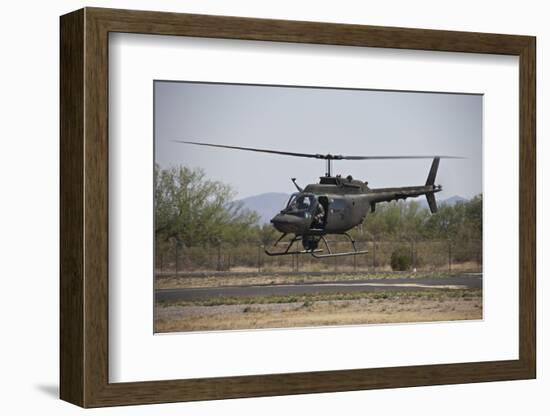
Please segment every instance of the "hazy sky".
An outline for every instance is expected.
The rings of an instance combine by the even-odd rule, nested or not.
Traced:
[[[447,155],[464,156],[464,160],[442,160],[436,182],[444,186],[439,198],[455,195],[470,197],[482,192],[482,95],[287,87],[155,81],[155,160],[162,167],[182,165],[204,168],[208,178],[231,184],[241,198],[267,192],[295,192],[290,177],[296,177],[300,186],[316,182],[325,171],[325,161],[234,150],[210,148],[176,143],[171,140],[185,140],[309,153],[356,155]],[[424,184],[432,160],[392,161],[333,161],[333,172],[367,181],[370,187],[406,186]]]

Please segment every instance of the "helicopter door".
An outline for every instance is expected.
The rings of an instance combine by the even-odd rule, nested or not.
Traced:
[[[329,201],[328,197],[324,196],[321,196],[316,199],[318,199],[318,203],[321,208],[320,210],[321,214],[318,217],[312,224],[312,228],[317,229],[324,229],[326,225],[328,212],[329,212]]]

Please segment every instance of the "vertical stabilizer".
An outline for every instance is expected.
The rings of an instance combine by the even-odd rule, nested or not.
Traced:
[[[435,198],[434,193],[428,193],[427,192],[426,197],[431,213],[433,214],[437,212],[438,208],[437,209],[437,204]]]
[[[434,185],[438,169],[440,158],[436,156],[433,160],[428,177],[426,182],[426,186],[433,185]]]
[[[433,159],[433,160],[428,176],[426,183],[426,186],[434,186],[437,173],[440,159],[441,158],[437,157]],[[426,193],[426,197],[431,213],[433,214],[437,212],[437,205],[433,191]]]

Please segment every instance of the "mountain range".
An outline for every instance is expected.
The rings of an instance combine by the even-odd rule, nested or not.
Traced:
[[[236,201],[238,203],[242,203],[242,207],[251,211],[255,211],[260,216],[259,223],[261,225],[269,223],[271,218],[284,208],[291,194],[281,193],[271,193],[265,193],[249,197]],[[455,205],[456,203],[468,201],[467,199],[457,195],[438,201],[439,206],[448,205]],[[429,208],[425,198],[418,198],[417,200],[423,208]]]

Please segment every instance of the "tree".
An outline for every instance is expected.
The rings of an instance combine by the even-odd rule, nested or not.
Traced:
[[[437,213],[432,214],[416,200],[393,202],[385,204],[378,204],[374,213],[369,213],[363,226],[369,235],[377,239],[406,240],[445,240],[450,239],[454,241],[463,240],[482,240],[482,195],[478,195],[466,202],[460,202],[453,205],[441,205]]]
[[[482,195],[477,195],[469,201],[457,203],[453,205],[445,205],[440,208],[437,213],[430,216],[426,222],[425,233],[425,238],[444,239],[451,239],[455,241],[464,240],[480,240],[482,237]]]
[[[268,246],[272,244],[279,238],[279,234],[271,224],[264,224],[259,226],[257,230],[258,238],[259,242],[265,246]]]
[[[453,206],[451,205],[446,205],[439,207],[438,212],[430,216],[431,217],[427,220],[425,232],[426,237],[438,239],[454,239],[463,222],[463,210],[462,203],[458,203]]]
[[[175,240],[178,245],[189,247],[204,244],[216,244],[220,242],[236,242],[246,237],[258,219],[257,214],[243,209],[241,204],[231,202],[236,194],[229,185],[206,179],[204,171],[200,169],[191,169],[185,166],[162,169],[157,165],[155,169],[154,181],[155,211],[155,234],[157,241]]]

